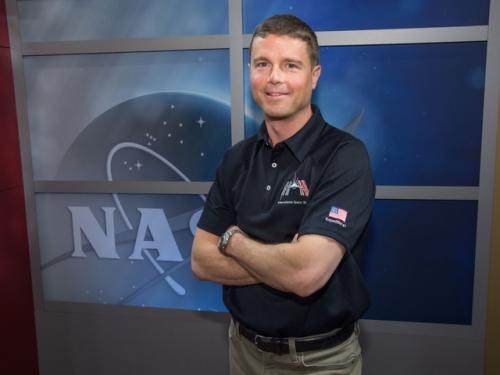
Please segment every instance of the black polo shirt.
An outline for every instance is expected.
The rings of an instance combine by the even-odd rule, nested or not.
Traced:
[[[208,195],[198,227],[219,236],[231,225],[237,225],[252,238],[265,243],[291,242],[295,234],[319,234],[334,238],[348,250],[335,272],[323,288],[306,298],[276,290],[264,284],[239,287],[223,286],[224,302],[234,319],[263,335],[277,337],[298,337],[326,332],[343,326],[358,319],[368,307],[369,298],[365,283],[354,256],[361,244],[364,231],[371,214],[375,191],[368,154],[362,142],[351,135],[328,124],[324,121],[318,109],[313,106],[313,115],[306,125],[290,138],[272,147],[268,141],[267,129],[263,123],[258,134],[237,144],[227,151],[217,170],[216,177]]]

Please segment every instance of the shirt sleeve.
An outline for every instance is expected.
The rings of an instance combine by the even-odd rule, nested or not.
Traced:
[[[211,187],[204,205],[203,212],[197,225],[200,228],[218,236],[220,236],[230,226],[236,224],[236,216],[228,186],[228,176],[231,174],[227,167],[226,157],[224,158],[217,170],[215,179]]]
[[[312,191],[299,230],[299,235],[308,234],[319,234],[333,238],[343,245],[348,252],[353,249],[367,224],[371,215],[375,193],[375,186],[372,175],[368,154],[365,147],[361,141],[354,139],[340,146],[333,155],[327,164],[323,174],[316,187]]]

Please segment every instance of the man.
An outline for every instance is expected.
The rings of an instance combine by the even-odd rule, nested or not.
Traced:
[[[258,134],[232,147],[225,155],[219,167],[199,222],[192,249],[192,270],[197,277],[223,284],[223,299],[232,317],[230,332],[230,370],[232,375],[307,373],[312,374],[361,374],[361,364],[357,322],[369,303],[366,287],[354,256],[358,251],[372,208],[375,190],[368,156],[364,145],[354,137],[325,123],[318,109],[311,105],[311,96],[320,76],[319,49],[315,34],[308,25],[294,16],[277,14],[256,27],[250,46],[250,78],[253,97],[264,113],[264,121]]]

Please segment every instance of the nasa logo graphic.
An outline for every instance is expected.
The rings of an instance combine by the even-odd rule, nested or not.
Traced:
[[[54,248],[41,248],[42,274],[45,299],[52,300],[223,311],[219,285],[196,280],[190,270],[190,253],[193,236],[205,199],[202,195],[114,194],[62,194],[51,200],[51,212],[57,212],[50,221],[51,231],[64,233]],[[62,180],[149,181],[211,181],[216,168],[226,149],[230,147],[230,109],[227,104],[205,96],[187,93],[172,92],[146,95],[128,100],[113,107],[92,121],[78,136],[67,151],[59,168],[57,178]]]

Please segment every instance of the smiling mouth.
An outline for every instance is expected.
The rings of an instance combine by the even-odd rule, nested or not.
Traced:
[[[266,96],[274,98],[277,98],[282,97],[287,95],[287,93],[275,92],[265,92]]]

